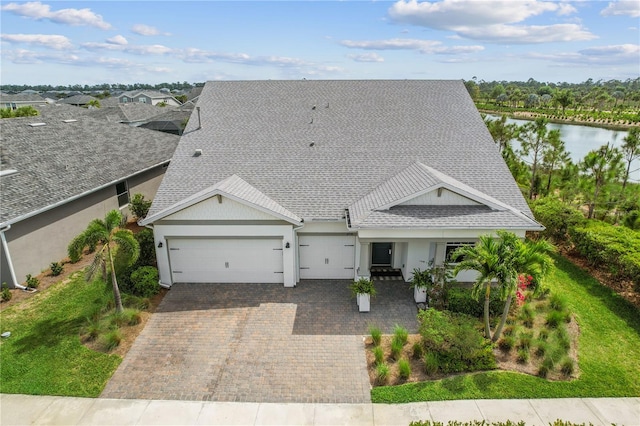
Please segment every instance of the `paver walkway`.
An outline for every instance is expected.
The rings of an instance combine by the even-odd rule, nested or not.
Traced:
[[[416,327],[416,308],[407,285],[401,282],[383,282],[378,284],[378,297],[373,300],[371,313],[358,313],[355,301],[350,298],[347,281],[302,281],[296,289],[274,284],[176,284],[167,295],[100,396],[107,398],[195,400],[206,401],[341,403],[361,403],[370,401],[370,388],[363,345],[363,337],[371,323],[390,333],[394,324],[401,324],[413,331]]]

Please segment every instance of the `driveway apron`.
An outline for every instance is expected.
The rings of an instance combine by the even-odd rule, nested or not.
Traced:
[[[371,323],[390,333],[394,324],[402,324],[414,332],[416,328],[416,309],[405,283],[381,283],[370,313],[358,313],[355,302],[348,293],[348,281],[314,281],[302,281],[297,288],[285,288],[277,284],[178,284],[173,286],[136,341],[101,395],[105,398],[192,400],[207,401],[280,402],[359,403],[370,402],[370,387],[366,364],[363,337]]]

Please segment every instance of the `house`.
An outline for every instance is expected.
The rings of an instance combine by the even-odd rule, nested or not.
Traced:
[[[138,90],[134,91],[131,91],[120,94],[118,97],[120,103],[147,103],[152,105],[156,105],[160,103],[164,103],[169,106],[179,106],[182,104],[174,98],[170,93],[164,93],[159,91],[147,90]]]
[[[104,218],[105,213],[113,209],[121,209],[126,215],[130,194],[143,193],[148,199],[153,197],[178,142],[178,136],[127,126],[90,117],[85,109],[64,105],[49,105],[38,108],[40,116],[0,120],[1,139],[0,198],[1,280],[11,287],[19,287],[27,274],[37,275],[55,261],[60,261],[67,256],[67,244],[83,230],[93,218]]]
[[[40,95],[36,93],[26,93],[22,93],[14,94],[10,94],[0,93],[0,108],[9,108],[13,110],[25,106],[34,106],[44,105],[51,102],[51,100],[45,99]]]
[[[188,102],[179,108],[172,108],[163,113],[148,119],[146,123],[141,124],[139,127],[154,130],[178,135],[182,135],[184,130],[185,125],[189,119],[193,110],[193,105],[189,102]]]
[[[80,95],[75,95],[63,98],[58,100],[57,102],[63,104],[67,104],[82,107],[86,106],[93,101],[99,100],[93,96],[82,94],[78,94]]]
[[[113,122],[123,123],[132,126],[138,126],[147,123],[155,117],[169,110],[175,109],[177,107],[163,107],[155,106],[149,103],[118,103],[113,106],[105,105],[101,103],[101,107],[89,111],[92,117],[104,119]]]
[[[289,288],[306,279],[351,279],[370,276],[372,267],[384,267],[399,271],[406,281],[411,279],[414,268],[426,269],[431,261],[440,265],[457,246],[475,243],[480,236],[505,228],[524,238],[526,231],[543,229],[534,218],[461,81],[247,81],[207,82],[155,197],[150,212],[140,224],[153,226],[161,284],[166,287],[179,282],[257,282],[280,283]],[[457,278],[462,281],[474,280],[473,271],[462,271]]]

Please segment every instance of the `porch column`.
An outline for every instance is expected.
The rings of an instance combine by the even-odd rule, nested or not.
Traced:
[[[360,252],[357,274],[359,277],[363,277],[370,278],[370,243],[366,243],[360,242]]]

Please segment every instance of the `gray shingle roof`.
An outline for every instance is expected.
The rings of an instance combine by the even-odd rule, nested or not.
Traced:
[[[81,94],[82,95],[75,95],[64,98],[57,101],[58,103],[74,105],[85,105],[94,100],[98,99],[94,97],[93,96]]]
[[[128,103],[124,104],[118,104],[114,106],[106,106],[94,109],[90,111],[90,115],[93,117],[105,119],[114,122],[121,122],[128,123],[149,121],[153,117],[166,112],[169,109],[176,108],[171,106],[160,107],[144,103]]]
[[[461,81],[435,81],[413,80],[392,81],[372,80],[368,81],[246,81],[208,82],[199,99],[202,128],[198,129],[197,111],[193,113],[154,201],[150,214],[154,214],[206,188],[235,174],[291,212],[305,219],[342,219],[345,209],[400,172],[417,162],[438,170],[457,181],[531,216],[531,212],[500,155],[484,123]],[[520,224],[521,218],[508,222],[504,226]],[[202,149],[203,155],[193,156],[195,149]]]
[[[142,129],[91,118],[85,115],[74,114],[78,107],[52,106],[43,109],[42,116],[0,120],[0,140],[2,148],[2,170],[15,169],[18,173],[0,177],[0,224],[11,223],[24,215],[28,215],[115,181],[125,178],[170,159],[178,141],[178,136]],[[46,122],[45,126],[29,127],[29,123]],[[62,119],[75,119],[78,121],[65,123]]]

